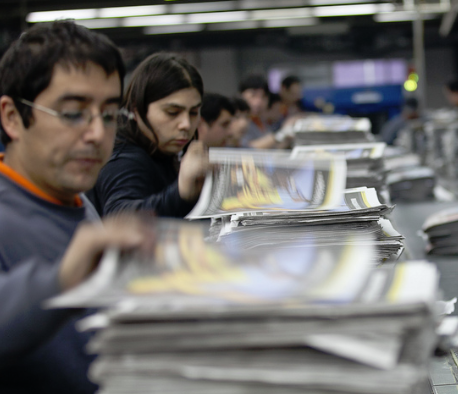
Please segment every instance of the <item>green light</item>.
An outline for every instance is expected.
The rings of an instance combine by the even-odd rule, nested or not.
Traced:
[[[404,85],[404,89],[407,91],[412,92],[416,90],[417,88],[417,82],[409,79],[410,80],[405,81]]]
[[[408,80],[412,80],[413,81],[418,82],[419,78],[419,77],[417,73],[410,73],[408,76]]]

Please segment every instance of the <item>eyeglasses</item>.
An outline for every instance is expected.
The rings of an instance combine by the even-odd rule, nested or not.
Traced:
[[[96,115],[93,115],[90,109],[86,108],[81,110],[67,111],[57,111],[40,105],[24,99],[18,99],[21,103],[38,110],[59,118],[63,123],[71,127],[78,128],[87,126],[97,117],[101,117],[103,124],[106,129],[115,129],[117,126],[119,116],[129,120],[134,119],[134,114],[125,109],[120,109],[104,111]]]

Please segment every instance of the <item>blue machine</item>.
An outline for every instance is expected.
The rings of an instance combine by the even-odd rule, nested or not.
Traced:
[[[402,85],[383,85],[379,86],[371,86],[347,88],[305,88],[303,94],[302,105],[306,111],[318,112],[322,112],[323,103],[331,103],[334,107],[334,113],[341,114],[345,114],[356,117],[368,117],[372,120],[374,133],[377,134],[378,130],[381,125],[373,121],[379,119],[378,123],[383,123],[388,119],[400,113],[404,99]]]

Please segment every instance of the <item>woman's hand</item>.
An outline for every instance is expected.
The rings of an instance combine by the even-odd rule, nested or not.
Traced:
[[[178,180],[178,187],[180,196],[183,200],[190,201],[196,201],[200,194],[205,178],[207,172],[210,167],[207,147],[200,141],[193,141],[189,146],[187,152],[182,158],[180,168]]]

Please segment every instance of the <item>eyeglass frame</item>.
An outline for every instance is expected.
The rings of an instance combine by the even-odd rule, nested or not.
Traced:
[[[25,105],[43,112],[56,117],[60,119],[64,123],[71,127],[79,127],[83,126],[83,123],[79,124],[73,123],[72,125],[72,121],[64,118],[64,112],[60,112],[55,110],[30,101],[19,97],[18,101]],[[101,112],[95,116],[90,110],[86,109],[80,111],[82,114],[82,119],[84,119],[84,125],[87,126],[91,124],[93,120],[97,117],[102,117],[102,121],[105,128],[110,126],[105,124],[103,119],[103,115],[109,112]],[[125,116],[129,120],[135,119],[134,113],[129,111],[124,108],[116,110],[116,119],[113,126],[116,127],[117,125],[117,118],[120,116]],[[87,118],[84,114],[90,114]]]

